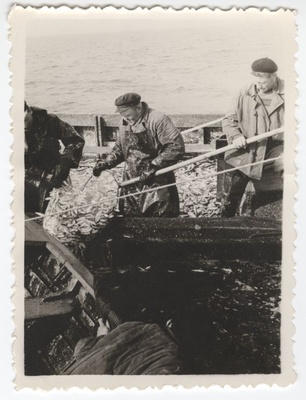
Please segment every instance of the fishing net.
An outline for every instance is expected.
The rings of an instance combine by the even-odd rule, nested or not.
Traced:
[[[206,161],[181,168],[175,171],[176,178],[180,201],[180,217],[215,217],[220,216],[220,203],[217,199],[217,176],[215,175],[217,168],[217,160],[206,160]]]
[[[114,168],[111,173],[106,171],[101,174],[99,178],[93,177],[89,180],[92,175],[92,169],[85,165],[81,168],[70,172],[71,183],[51,192],[48,206],[46,210],[43,225],[44,229],[68,247],[77,256],[83,259],[86,243],[93,235],[106,226],[114,214],[118,186],[117,181],[121,181],[122,171],[122,167]]]
[[[104,171],[98,179],[94,177],[88,181],[92,174],[92,160],[83,161],[82,167],[70,171],[71,184],[52,191],[50,195],[50,200],[44,217],[43,226],[47,231],[66,245],[78,256],[82,258],[86,245],[93,235],[106,226],[114,213],[118,186],[117,182],[122,182],[123,166],[121,165],[109,171]],[[180,217],[214,217],[220,215],[220,205],[216,199],[217,185],[217,178],[214,174],[216,170],[216,160],[208,160],[207,161],[181,168],[175,171],[177,184],[180,200]]]

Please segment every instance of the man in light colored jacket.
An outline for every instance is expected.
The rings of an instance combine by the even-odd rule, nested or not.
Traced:
[[[224,158],[227,169],[235,167],[239,167],[237,171],[225,173],[224,192],[222,203],[222,217],[230,217],[235,215],[248,182],[252,181],[256,191],[282,191],[282,183],[283,164],[281,159],[265,163],[260,163],[250,167],[246,165],[281,156],[283,152],[283,133],[279,134],[246,146],[246,139],[284,126],[284,81],[277,76],[278,68],[274,61],[267,58],[263,58],[252,62],[252,73],[255,81],[248,87],[242,89],[231,105],[222,123],[223,131],[226,135],[229,144],[234,144],[235,149],[227,151]]]
[[[99,176],[102,171],[112,168],[124,161],[126,165],[124,176],[124,181],[139,177],[140,183],[124,188],[124,194],[138,192],[143,189],[154,188],[175,183],[175,173],[171,172],[158,176],[154,176],[158,170],[176,163],[183,157],[185,149],[183,139],[179,131],[167,116],[150,108],[146,103],[141,101],[140,95],[133,93],[127,93],[116,99],[117,112],[123,117],[119,125],[119,130],[116,143],[112,151],[104,160],[98,161],[93,171],[94,176]],[[146,192],[125,198],[122,213],[127,216],[152,217],[176,217],[179,213],[179,198],[176,186],[171,186],[150,192]]]

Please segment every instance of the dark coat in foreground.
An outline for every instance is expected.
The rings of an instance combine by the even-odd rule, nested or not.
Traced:
[[[82,151],[84,146],[84,140],[72,126],[61,120],[55,114],[49,114],[46,110],[35,107],[30,107],[29,110],[32,114],[33,120],[30,129],[25,129],[25,173],[26,207],[31,208],[29,211],[40,211],[35,208],[39,207],[41,212],[42,205],[37,205],[38,190],[42,189],[43,183],[48,183],[48,189],[50,190],[54,187],[59,187],[69,175],[70,168],[77,168],[82,155]],[[61,153],[61,143],[64,148]]]
[[[146,324],[139,322],[125,322],[106,335],[98,337],[94,337],[83,339],[77,344],[75,351],[75,355],[77,362],[68,369],[65,373],[71,375],[83,374],[94,375],[160,375],[177,374],[182,373],[182,363],[177,345],[172,338],[165,333],[157,324]]]

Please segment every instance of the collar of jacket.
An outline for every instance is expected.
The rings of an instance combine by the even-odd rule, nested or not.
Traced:
[[[48,114],[47,113],[47,111],[48,110],[44,109],[34,106],[29,106],[28,109],[33,113],[44,115]]]
[[[282,98],[283,97],[285,93],[284,84],[284,80],[282,80],[278,77],[276,77],[276,87],[275,92],[279,94]],[[248,89],[247,92],[247,94],[255,99],[257,95],[257,93],[256,88],[254,83],[252,83]]]

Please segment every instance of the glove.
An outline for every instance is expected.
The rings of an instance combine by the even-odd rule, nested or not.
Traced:
[[[144,170],[141,174],[139,178],[139,182],[149,186],[153,184],[155,179],[155,175],[157,171],[160,168],[156,165],[151,163],[148,167],[148,169]]]
[[[68,178],[70,169],[69,166],[69,161],[65,160],[62,160],[55,168],[55,170],[53,176],[53,177],[50,182],[50,186],[53,186],[54,188],[58,188],[62,186],[63,182]]]
[[[105,170],[109,169],[109,165],[107,161],[98,161],[93,169],[93,175],[96,177],[100,176],[101,172]]]

